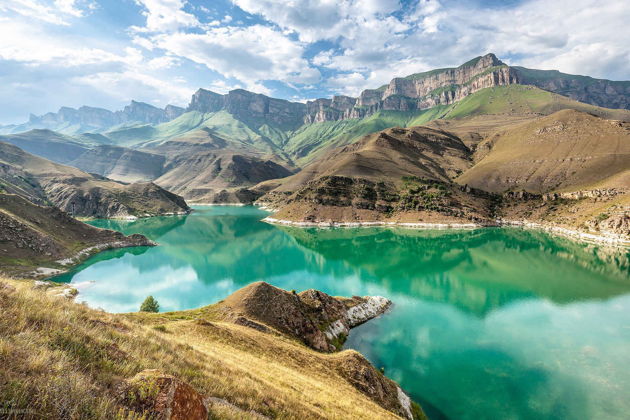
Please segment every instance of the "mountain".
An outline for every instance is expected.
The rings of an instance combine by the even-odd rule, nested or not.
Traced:
[[[630,130],[627,122],[608,119],[566,108],[547,116],[498,115],[482,114],[459,120],[442,120],[432,123],[433,127],[393,128],[369,135],[350,145],[334,149],[287,179],[265,181],[251,189],[262,196],[257,202],[275,209],[271,220],[302,224],[369,223],[420,223],[494,225],[501,220],[520,224],[527,223],[576,236],[587,234],[613,241],[630,242],[630,216],[626,213],[630,202]]]
[[[59,163],[66,163],[70,162],[89,150],[86,144],[74,138],[46,129],[34,129],[23,133],[8,135],[0,135],[0,141],[12,144],[28,152]]]
[[[96,250],[134,246],[150,246],[155,244],[142,235],[125,236],[118,232],[93,227],[78,221],[66,213],[54,207],[37,205],[17,195],[0,193],[0,242],[2,249],[0,256],[0,266],[4,275],[47,276],[55,272],[64,270],[63,260],[71,260],[76,263],[90,255]]]
[[[0,127],[0,133],[7,134],[17,133],[33,129],[49,129],[68,134],[75,134],[93,131],[98,132],[106,130],[118,125],[143,123],[157,124],[169,121],[177,117],[183,113],[185,109],[168,104],[164,110],[145,103],[133,101],[122,110],[113,112],[102,108],[83,106],[77,109],[62,106],[57,113],[50,112],[40,116],[30,115],[28,122],[22,124]]]
[[[612,120],[605,120],[596,116],[572,110],[564,110],[554,114],[499,131],[480,143],[479,149],[485,156],[475,165],[458,178],[458,182],[488,191],[503,192],[510,190],[523,190],[538,194],[554,191],[573,191],[597,187],[604,188],[619,188],[628,187],[630,176],[630,123]],[[624,179],[618,176],[625,172]]]
[[[603,107],[610,108],[630,109],[630,81],[614,81],[603,79],[597,79],[587,76],[574,75],[562,73],[556,70],[537,70],[516,66],[511,68],[516,72],[519,83],[527,85],[532,85],[573,99],[578,101]]]
[[[625,82],[615,82],[508,66],[491,53],[473,59],[457,67],[439,69],[396,78],[380,88],[364,90],[358,97],[340,96],[300,104],[238,89],[223,95],[200,88],[192,97],[187,109],[168,107],[163,110],[134,101],[122,111],[108,114],[104,110],[81,108],[79,125],[99,126],[98,132],[71,135],[42,130],[4,137],[5,140],[51,160],[126,182],[154,180],[161,185],[198,202],[249,201],[263,190],[253,192],[249,189],[258,182],[285,176],[327,155],[332,149],[354,143],[366,135],[393,127],[412,127],[427,124],[453,132],[472,151],[471,160],[480,157],[476,147],[494,129],[505,128],[508,120],[514,123],[530,121],[563,109],[571,109],[615,120],[630,121],[630,110],[610,109],[577,101],[549,90],[553,90],[598,103],[610,92],[617,102],[604,102],[610,105],[623,105]],[[52,120],[69,121],[76,112],[65,109]],[[483,120],[483,127],[474,128],[470,124]]]
[[[270,160],[262,160],[251,156],[241,155],[223,151],[206,151],[204,152],[181,154],[169,161],[168,165],[174,168],[165,173],[154,181],[158,185],[183,196],[189,201],[205,203],[246,203],[251,202],[258,197],[246,188],[266,180],[286,177],[291,174],[289,170]]]
[[[336,149],[291,177],[267,184],[279,184],[267,189],[264,183],[255,188],[269,191],[259,199],[260,203],[280,208],[273,218],[314,222],[339,221],[361,221],[398,220],[400,214],[404,220],[431,221],[437,218],[451,222],[463,222],[489,220],[491,216],[491,204],[485,195],[465,192],[451,180],[471,166],[471,151],[460,139],[446,132],[425,127],[417,127],[411,129],[393,128],[369,135],[355,143]]]
[[[163,189],[152,183],[123,184],[106,178],[96,176],[71,167],[55,163],[28,153],[10,144],[0,142],[0,186],[4,191],[19,195],[35,203],[42,204],[51,204],[75,216],[90,217],[137,217],[188,212],[189,208],[182,198]]]

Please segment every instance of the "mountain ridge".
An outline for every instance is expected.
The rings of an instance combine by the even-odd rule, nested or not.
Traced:
[[[515,84],[527,84],[583,102],[608,108],[630,109],[630,81],[615,81],[562,73],[556,70],[538,70],[505,64],[492,53],[474,58],[457,67],[436,69],[400,77],[395,77],[387,84],[375,89],[366,89],[356,97],[335,94],[332,98],[318,98],[304,103],[275,98],[241,89],[237,89],[221,94],[202,88],[195,92],[186,108],[169,105],[162,109],[134,100],[122,110],[113,112],[102,108],[83,106],[77,109],[62,106],[57,113],[50,112],[40,116],[31,115],[27,123],[0,126],[0,134],[12,134],[34,128],[48,128],[68,134],[90,131],[103,132],[114,128],[140,124],[157,124],[171,121],[186,112],[196,111],[210,113],[225,110],[239,118],[258,126],[269,124],[285,130],[294,130],[305,124],[344,119],[364,118],[382,110],[408,111],[429,109],[438,105],[451,104],[483,88]]]

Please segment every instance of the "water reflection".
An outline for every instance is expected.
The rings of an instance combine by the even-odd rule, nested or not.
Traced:
[[[627,252],[555,238],[544,233],[517,229],[486,229],[470,231],[424,231],[400,229],[305,229],[278,227],[260,222],[265,213],[252,207],[202,207],[189,216],[147,219],[130,222],[98,221],[94,224],[130,233],[141,233],[161,243],[159,247],[116,250],[101,253],[58,280],[78,284],[81,298],[93,306],[116,312],[137,310],[141,301],[152,293],[165,310],[192,308],[215,302],[251,281],[264,280],[286,289],[316,288],[335,295],[385,295],[396,303],[391,313],[358,327],[350,336],[347,346],[358,349],[425,405],[433,418],[466,419],[622,419],[630,410],[630,402],[624,397],[630,393],[630,256]]]

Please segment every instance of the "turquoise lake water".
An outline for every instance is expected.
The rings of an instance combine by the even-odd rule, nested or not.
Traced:
[[[130,233],[141,233],[158,242],[161,246],[105,251],[57,280],[73,282],[80,291],[79,300],[111,312],[136,311],[147,295],[154,295],[163,310],[180,310],[211,304],[253,281],[263,280],[288,290],[315,288],[334,295],[383,295],[395,302],[392,311],[353,330],[345,347],[359,350],[421,403],[432,419],[630,419],[630,253],[566,240],[535,231],[501,228],[460,231],[433,231],[375,228],[339,229],[305,229],[273,226],[260,221],[267,213],[253,207],[198,207],[192,215],[124,221],[98,220],[91,224]]]

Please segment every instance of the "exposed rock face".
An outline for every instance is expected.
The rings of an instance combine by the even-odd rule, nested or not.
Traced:
[[[341,364],[340,373],[355,387],[385,408],[397,414],[403,418],[410,419],[414,418],[411,405],[411,400],[397,384],[375,370],[373,366],[361,355],[355,352],[351,352],[346,357],[343,364]],[[423,412],[419,411],[417,418],[423,420],[427,419]]]
[[[394,79],[387,85],[379,89],[366,90],[360,94],[359,98],[353,98],[345,96],[337,96],[332,99],[319,99],[307,102],[307,114],[304,121],[308,123],[354,118],[362,118],[381,110],[408,111],[426,109],[439,105],[446,105],[456,102],[473,93],[485,88],[519,83],[516,73],[502,62],[493,54],[488,55],[474,59],[456,68],[441,69]]]
[[[121,390],[121,398],[126,405],[139,412],[148,413],[150,417],[159,420],[207,420],[208,414],[202,395],[189,385],[175,377],[153,369],[148,369],[139,373],[124,384]]]
[[[299,293],[290,293],[263,282],[255,282],[232,294],[220,304],[227,318],[242,325],[262,323],[283,333],[299,339],[309,346],[317,350],[327,352],[338,350],[345,340],[351,328],[381,314],[391,305],[390,301],[382,297],[354,297],[350,299],[336,298],[316,290],[309,290]]]
[[[597,219],[586,222],[589,229],[605,234],[610,234],[627,238],[630,238],[630,215],[627,210],[613,214],[605,214],[603,219]]]
[[[232,90],[227,95],[222,95],[200,88],[193,96],[187,111],[196,111],[208,113],[224,110],[245,121],[255,120],[260,124],[268,123],[290,129],[295,129],[302,125],[306,108],[305,104],[290,102],[285,100],[272,98],[261,94],[257,94],[241,89]]]
[[[90,181],[80,178],[61,178],[47,178],[41,182],[48,200],[61,209],[76,216],[103,218],[132,218],[154,216],[168,214],[183,214],[191,211],[183,198],[164,189],[153,183],[136,183],[113,189],[101,186],[89,187],[84,184]]]
[[[514,67],[512,68],[516,73],[518,78],[522,84],[526,84],[533,85],[545,90],[569,97],[578,101],[608,108],[613,108],[630,109],[630,82],[626,81],[614,81],[602,79],[595,79],[590,77],[566,74],[555,70],[539,70],[529,69],[522,67]]]

